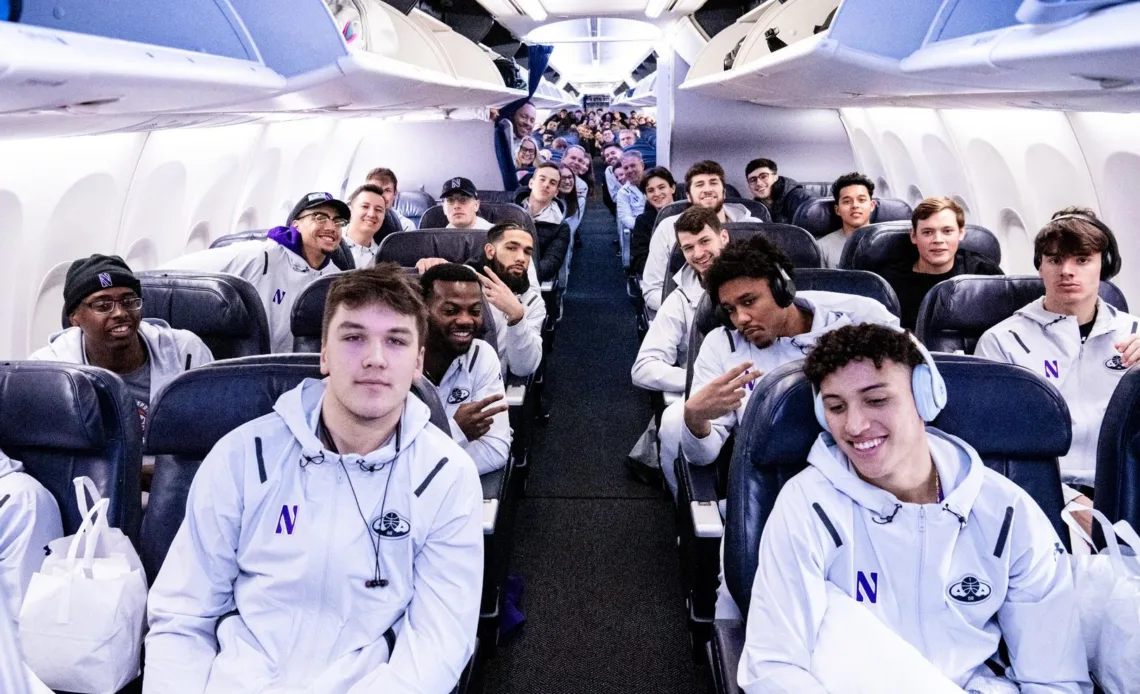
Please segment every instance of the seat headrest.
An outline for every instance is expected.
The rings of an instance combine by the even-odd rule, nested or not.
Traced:
[[[1096,490],[1096,508],[1106,514],[1112,522],[1125,520],[1134,528],[1140,527],[1140,370],[1133,368],[1120,379],[1107,406],[1102,424],[1097,454],[1095,486]]]
[[[401,191],[397,193],[393,208],[401,214],[411,219],[418,219],[431,207],[437,204],[435,199],[425,191],[413,190],[411,191]]]
[[[163,319],[172,327],[192,331],[205,342],[217,359],[269,352],[270,348],[269,330],[264,308],[256,289],[246,280],[230,274],[165,270],[136,272],[142,286],[143,317]]]
[[[724,225],[731,241],[747,239],[759,234],[764,236],[782,249],[791,259],[794,267],[798,268],[802,267],[819,268],[822,264],[821,254],[817,243],[805,230],[787,224],[748,222],[730,222]],[[684,257],[679,245],[674,245],[665,282],[671,291],[672,285],[670,284],[672,276],[684,266]],[[665,291],[664,297],[668,295],[669,291]]]
[[[741,196],[739,190],[734,186],[730,184],[724,184],[726,198],[730,197],[739,199]]]
[[[423,376],[413,381],[410,393],[415,395],[428,406],[430,413],[429,421],[443,432],[450,435],[450,419],[435,387]]]
[[[451,262],[462,263],[474,258],[482,256],[487,234],[486,230],[459,230],[425,228],[419,231],[395,233],[385,238],[378,248],[377,262],[394,262],[403,267],[414,267],[416,262],[424,258],[437,257]]]
[[[248,230],[225,235],[219,237],[210,244],[210,248],[218,248],[228,246],[237,243],[253,240],[261,240],[266,238],[269,230],[267,229],[261,229],[257,230]]]
[[[505,203],[515,204],[516,200],[517,194],[525,191],[497,191],[479,190],[478,193],[481,204],[481,214],[483,211],[482,206],[488,203],[500,204]],[[529,195],[529,190],[524,192]]]
[[[952,278],[935,285],[920,305],[916,328],[916,336],[932,351],[973,353],[981,335],[1025,306],[1045,295],[1043,280],[1036,276],[974,276],[966,275]],[[1099,294],[1105,302],[1123,311],[1127,311],[1125,300],[1117,287],[1106,281],[1100,284]],[[1125,303],[1123,307],[1116,302]]]
[[[855,295],[876,300],[897,317],[901,317],[901,311],[898,299],[893,289],[887,281],[878,275],[871,272],[859,270],[845,270],[821,268],[796,269],[794,280],[798,291],[823,291]]]
[[[770,212],[765,204],[749,198],[744,198],[737,196],[726,196],[724,203],[725,205],[734,204],[746,207],[753,218],[765,223],[769,223],[772,221]]]
[[[668,204],[659,210],[655,220],[655,228],[666,218],[679,215],[687,209],[692,204],[685,200],[680,200]]]
[[[913,211],[910,205],[906,202],[902,200],[886,198],[874,198],[876,203],[876,207],[872,215],[872,223],[877,223],[895,221],[910,221]]]
[[[831,182],[808,182],[798,181],[799,185],[803,186],[806,191],[813,197],[830,197],[832,184]]]
[[[856,230],[851,239],[844,247],[838,265],[842,268],[876,271],[901,262],[917,260],[917,250],[910,238],[911,225],[908,221],[877,222]],[[959,248],[979,254],[997,265],[1001,263],[1001,247],[996,237],[987,229],[979,225],[967,224]]]
[[[478,216],[488,221],[493,225],[509,221],[517,224],[534,234],[535,230],[532,218],[528,212],[512,202],[494,202],[481,200]],[[420,228],[424,230],[447,228],[448,222],[442,205],[436,205],[425,212],[420,222]]]
[[[178,455],[203,459],[222,437],[242,425],[271,412],[277,399],[306,378],[321,378],[319,365],[299,363],[230,364],[226,362],[215,362],[209,365],[180,374],[163,389],[150,409],[146,442],[146,453],[152,455]],[[210,416],[202,416],[207,409]]]
[[[57,362],[16,362],[0,362],[0,408],[5,414],[4,426],[0,428],[0,449],[37,448],[81,452],[101,451],[108,442],[108,427],[113,431],[117,426],[116,422],[104,420],[104,413],[114,412],[120,404],[114,395],[124,386],[113,373],[95,367]],[[130,413],[137,424],[137,415],[132,407]]]
[[[828,195],[811,199],[801,204],[794,213],[792,223],[807,230],[815,237],[822,237],[842,227],[841,219],[834,212],[834,198]],[[873,198],[876,206],[871,218],[872,223],[904,220],[909,221],[913,210],[905,201],[886,198]]]

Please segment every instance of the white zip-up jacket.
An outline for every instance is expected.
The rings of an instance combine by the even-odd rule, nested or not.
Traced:
[[[296,300],[305,288],[321,277],[341,271],[328,260],[321,269],[313,269],[304,258],[275,240],[267,239],[237,243],[219,248],[209,249],[183,256],[163,265],[160,269],[176,269],[226,273],[242,277],[255,286],[265,308],[270,331],[272,352],[287,353],[293,351],[293,337],[290,324],[292,308]]]
[[[651,238],[649,251],[640,284],[647,308],[651,311],[658,311],[662,302],[662,292],[669,265],[669,259],[676,244],[675,225],[679,215],[663,219],[656,227]],[[736,203],[726,203],[723,208],[728,222],[757,222],[762,221],[752,217],[749,208]]]
[[[665,300],[653,320],[641,345],[631,371],[633,385],[649,390],[676,393],[684,393],[687,372],[689,331],[698,304],[705,293],[698,274],[687,264],[674,276],[677,286]]]
[[[529,376],[537,370],[543,357],[542,330],[547,318],[546,305],[538,288],[536,281],[532,279],[530,287],[522,294],[515,294],[524,307],[524,318],[514,325],[509,325],[506,315],[496,307],[491,307],[492,318],[495,322],[497,349],[503,375],[509,372],[521,377]],[[530,263],[529,267],[534,269],[534,263]]]
[[[475,463],[480,475],[503,468],[507,464],[512,438],[508,412],[504,411],[493,417],[490,431],[474,441],[469,441],[454,419],[454,414],[461,405],[477,401],[495,394],[505,394],[501,365],[494,349],[486,342],[475,339],[467,353],[457,356],[446,372],[436,390],[450,420],[450,435],[465,450]]]
[[[616,212],[619,223],[623,229],[632,230],[638,216],[644,211],[647,199],[637,186],[626,182],[618,191],[615,201]]]
[[[23,465],[0,451],[0,598],[5,604],[5,614],[11,618],[14,626],[25,594],[33,574],[39,570],[45,556],[44,549],[48,543],[63,536],[60,512],[55,498],[34,478],[24,472]]]
[[[843,326],[867,322],[895,326],[899,325],[899,320],[877,301],[861,296],[819,291],[803,291],[796,294],[795,305],[814,314],[809,333],[790,337],[777,338],[769,347],[761,349],[751,344],[739,331],[718,327],[707,334],[695,362],[690,394],[697,392],[711,381],[740,364],[751,361],[753,370],[768,372],[786,363],[805,358],[822,334]],[[689,464],[706,465],[714,461],[731,432],[740,422],[756,384],[755,380],[745,390],[744,399],[738,409],[713,421],[710,434],[703,439],[695,436],[686,425],[681,427],[681,448]]]
[[[429,408],[409,393],[396,435],[368,456],[339,455],[324,448],[315,432],[327,382],[310,379],[279,397],[272,413],[242,426],[221,439],[204,460],[191,486],[184,519],[149,595],[144,692],[152,694],[279,692],[325,694],[384,692],[447,694],[454,686],[474,649],[483,570],[482,491],[473,462],[452,439],[429,424]],[[365,587],[376,574],[374,547],[377,542],[383,587]],[[372,473],[360,466],[379,466]]]
[[[856,600],[960,687],[976,674],[989,671],[984,661],[996,655],[1001,638],[1007,643],[1012,667],[1007,673],[1024,694],[1091,692],[1069,560],[1050,522],[1031,497],[1013,482],[984,466],[974,449],[960,439],[927,427],[927,441],[946,496],[941,504],[901,504],[895,496],[858,478],[830,435],[820,434],[808,457],[809,467],[788,481],[780,492],[761,538],[758,566],[751,594],[745,645],[738,671],[738,683],[746,693],[827,694],[808,670],[827,604],[828,581]]]
[[[186,370],[204,365],[214,360],[212,353],[200,338],[191,331],[172,328],[162,319],[147,318],[140,321],[138,331],[148,350],[148,364],[150,368],[150,397],[152,404],[161,389],[171,380]],[[86,354],[82,328],[72,327],[53,334],[49,339],[49,344],[30,355],[29,360],[57,361],[85,365],[89,363]]]
[[[1020,365],[1040,375],[1059,389],[1069,408],[1072,421],[1073,439],[1068,453],[1059,460],[1065,482],[1092,486],[1094,482],[1097,450],[1101,425],[1107,405],[1117,385],[1127,370],[1122,363],[1114,344],[1137,331],[1140,319],[1117,309],[1098,299],[1097,314],[1091,334],[1082,345],[1076,317],[1053,313],[1044,309],[1044,298],[1040,298],[984,333],[977,345],[975,353],[989,359]]]

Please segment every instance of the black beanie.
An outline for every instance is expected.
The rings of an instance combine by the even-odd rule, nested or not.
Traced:
[[[64,286],[64,313],[70,316],[86,297],[103,289],[114,287],[126,287],[141,295],[141,283],[120,256],[95,255],[74,261],[68,270]]]

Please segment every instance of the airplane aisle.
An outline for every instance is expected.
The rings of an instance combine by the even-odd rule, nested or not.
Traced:
[[[673,529],[673,510],[665,492],[632,481],[624,470],[623,459],[651,417],[646,393],[633,387],[629,373],[638,347],[631,307],[614,243],[614,219],[598,197],[591,200],[582,226],[583,246],[575,250],[572,279],[548,372],[548,393],[552,403],[550,424],[537,432],[527,493],[521,504],[511,568],[526,581],[522,604],[528,620],[518,633],[507,639],[485,667],[485,691],[489,694],[705,693],[706,678],[691,661]]]

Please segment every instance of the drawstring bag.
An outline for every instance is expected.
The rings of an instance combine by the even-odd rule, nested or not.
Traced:
[[[1100,525],[1107,545],[1099,554],[1071,557],[1083,639],[1086,647],[1089,668],[1094,680],[1106,694],[1140,694],[1140,559],[1135,555],[1140,549],[1140,535],[1124,521],[1112,524],[1104,514],[1094,509],[1081,509],[1092,513],[1095,521]],[[1095,544],[1074,519],[1068,509],[1063,509],[1062,517],[1071,530],[1091,547]],[[1131,545],[1131,555],[1126,557],[1117,538]]]
[[[120,529],[109,527],[105,514],[109,501],[101,498],[92,480],[82,476],[74,480],[78,506],[84,519],[76,534],[52,541],[40,571],[33,575],[20,612],[19,633],[28,667],[49,688],[82,694],[115,694],[140,674],[140,655],[146,612],[147,586],[138,554]],[[94,504],[88,506],[86,492],[90,492]]]

